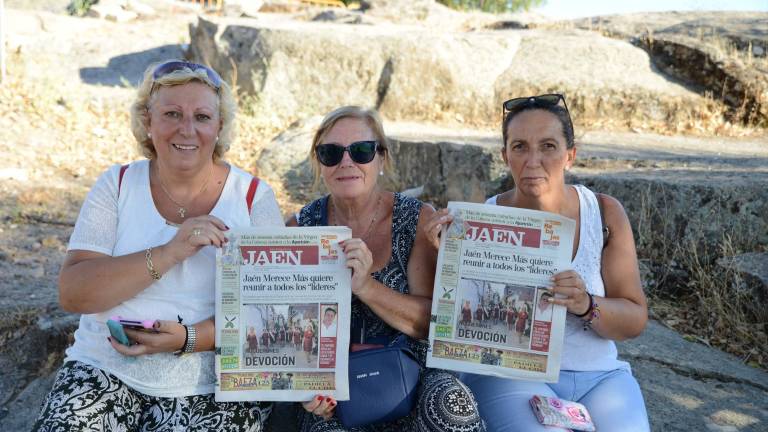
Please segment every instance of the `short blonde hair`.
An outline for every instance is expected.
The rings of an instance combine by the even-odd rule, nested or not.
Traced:
[[[157,67],[174,60],[168,60],[152,64],[145,70],[143,80],[138,88],[137,95],[130,109],[131,125],[132,132],[137,142],[140,153],[149,159],[155,159],[156,153],[152,141],[149,137],[147,127],[150,104],[159,87],[182,85],[192,81],[202,82],[216,91],[218,98],[218,105],[221,124],[213,156],[214,160],[220,159],[229,149],[234,139],[235,119],[237,107],[232,91],[228,84],[222,80],[218,90],[204,69],[181,68],[158,78],[154,80],[153,73]]]
[[[382,122],[380,117],[376,110],[372,109],[368,109],[358,106],[343,106],[332,111],[325,116],[315,134],[313,138],[310,150],[309,157],[314,176],[314,186],[317,187],[320,182],[320,164],[316,155],[316,148],[335,125],[339,121],[346,118],[351,118],[363,120],[368,126],[372,132],[377,142],[377,150],[384,159],[384,169],[385,173],[390,174],[392,167],[392,159],[389,147],[389,142],[384,132]]]

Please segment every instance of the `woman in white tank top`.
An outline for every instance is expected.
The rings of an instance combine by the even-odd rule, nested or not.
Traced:
[[[560,295],[549,302],[566,306],[568,313],[559,382],[552,384],[538,383],[469,374],[461,376],[475,394],[481,414],[491,431],[529,431],[550,430],[539,424],[530,407],[529,401],[533,395],[551,396],[579,402],[586,406],[598,431],[649,431],[649,425],[641,391],[626,362],[618,360],[614,341],[637,337],[643,330],[647,320],[647,304],[641,285],[631,226],[622,206],[616,199],[603,195],[601,200],[605,222],[609,235],[605,244],[600,206],[596,195],[584,186],[565,184],[565,172],[573,165],[576,155],[573,126],[562,95],[553,94],[508,100],[504,105],[502,157],[514,180],[515,188],[489,199],[486,203],[553,212],[577,220],[572,269],[552,276],[552,292]]]

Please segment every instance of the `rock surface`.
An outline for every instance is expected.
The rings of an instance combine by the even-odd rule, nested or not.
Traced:
[[[669,13],[645,13],[587,18],[573,21],[575,26],[628,40],[641,46],[649,52],[655,65],[664,73],[702,93],[709,93],[715,98],[721,98],[731,109],[730,115],[748,123],[768,124],[768,63],[762,60],[768,52],[768,34],[765,30],[768,14],[763,12],[707,12],[687,13],[673,12]]]
[[[746,253],[718,260],[718,264],[723,270],[732,274],[733,286],[748,292],[754,299],[756,303],[764,305],[768,299],[768,253],[753,252],[751,253]]]
[[[753,67],[736,58],[730,58],[712,47],[691,37],[670,35],[644,36],[640,42],[651,55],[655,64],[660,70],[677,79],[686,82],[721,98],[731,108],[731,116],[748,123],[768,124],[768,66],[763,70],[758,67]]]
[[[498,105],[512,95],[541,93],[556,90],[568,94],[570,109],[585,122],[615,122],[624,125],[685,122],[691,109],[707,103],[704,98],[664,78],[651,68],[648,56],[643,50],[621,41],[582,31],[550,32],[543,30],[517,30],[458,32],[412,25],[382,24],[366,26],[319,22],[296,22],[264,17],[258,20],[232,19],[201,20],[191,30],[191,54],[199,61],[210,63],[225,76],[236,76],[239,89],[256,95],[255,112],[264,113],[265,121],[284,127],[299,119],[343,105],[354,104],[378,107],[384,116],[393,120],[433,121],[454,124],[491,125],[498,122]]]

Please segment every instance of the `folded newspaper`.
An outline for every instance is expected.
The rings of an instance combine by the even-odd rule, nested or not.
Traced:
[[[329,395],[339,400],[348,400],[348,358],[351,293],[351,272],[346,266],[346,259],[339,242],[351,237],[351,229],[344,227],[311,227],[307,228],[249,228],[227,232],[228,243],[217,252],[215,337],[217,382],[215,388],[215,400],[220,401],[306,401],[318,394]]]
[[[558,214],[510,207],[456,202],[449,202],[448,207],[455,220],[442,232],[434,289],[429,339],[431,348],[426,359],[428,367],[536,381],[554,382],[558,379],[565,323],[566,308],[550,304],[547,300],[552,295],[548,289],[551,275],[571,268],[571,261],[575,222]]]

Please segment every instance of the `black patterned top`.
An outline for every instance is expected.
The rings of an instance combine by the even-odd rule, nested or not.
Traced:
[[[421,209],[423,203],[416,199],[394,192],[394,201],[392,214],[392,243],[391,258],[385,267],[371,274],[373,278],[389,288],[404,294],[409,294],[409,288],[407,274],[407,266],[416,236],[416,230]],[[351,343],[370,343],[387,344],[401,333],[391,327],[374,313],[369,307],[353,294],[352,298]],[[312,202],[301,209],[297,221],[300,226],[328,226],[328,195]],[[426,344],[413,340],[409,340],[409,344],[416,355],[423,361],[426,350]]]

